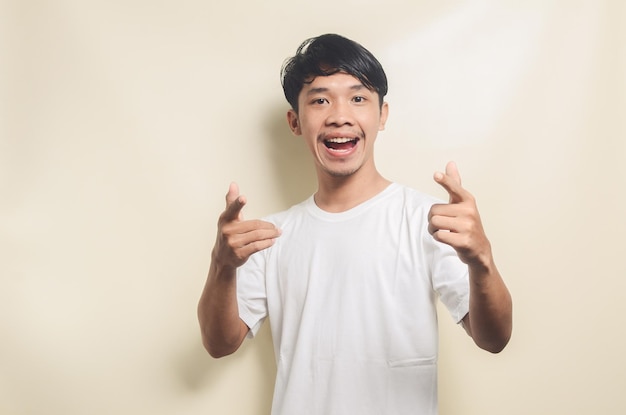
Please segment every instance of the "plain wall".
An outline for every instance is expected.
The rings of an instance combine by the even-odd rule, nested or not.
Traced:
[[[213,361],[201,347],[196,310],[228,184],[236,180],[249,201],[245,217],[259,217],[297,203],[315,190],[314,170],[305,145],[288,131],[278,73],[283,62],[305,38],[328,32],[341,33],[364,44],[382,61],[390,81],[390,119],[377,144],[377,165],[387,178],[445,198],[431,176],[451,159],[458,162],[464,185],[475,195],[499,265],[514,298],[514,335],[506,351],[494,356],[479,350],[445,312],[441,313],[440,406],[442,415],[617,414],[626,413],[625,311],[626,157],[626,6],[622,1],[370,1],[343,0],[250,2],[106,0],[4,1],[0,8],[0,413],[13,415],[124,414],[268,414],[275,368],[268,326],[234,356]]]

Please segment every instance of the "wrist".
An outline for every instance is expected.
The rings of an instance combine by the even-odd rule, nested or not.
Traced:
[[[222,256],[221,257],[214,248],[211,255],[211,263],[210,268],[213,274],[218,277],[230,277],[235,275],[237,267],[233,265]]]
[[[481,275],[489,275],[493,273],[496,269],[492,253],[489,247],[484,252],[480,253],[474,257],[471,261],[468,261],[468,267],[472,270],[474,274]]]

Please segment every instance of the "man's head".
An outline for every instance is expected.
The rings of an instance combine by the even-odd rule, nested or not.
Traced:
[[[312,82],[316,76],[328,76],[340,72],[344,72],[357,78],[365,86],[378,94],[380,107],[382,105],[388,88],[386,75],[379,61],[366,49],[358,43],[336,34],[327,34],[304,41],[298,48],[295,56],[286,61],[281,72],[281,80],[285,96],[295,112],[298,113],[298,98],[304,84]]]

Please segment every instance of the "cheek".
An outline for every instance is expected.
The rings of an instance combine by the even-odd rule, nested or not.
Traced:
[[[317,132],[309,128],[304,127],[306,126],[301,126],[301,133],[302,131],[301,138],[304,140],[307,147],[312,150],[316,148],[317,142]]]
[[[384,129],[384,121],[380,118],[378,113],[373,113],[375,114],[370,114],[370,117],[362,120],[362,124],[363,128],[370,132],[376,132],[380,131]]]
[[[318,133],[319,135],[320,129],[319,124],[315,120],[307,119],[302,119],[301,117],[299,126],[302,134],[306,140],[316,140]]]

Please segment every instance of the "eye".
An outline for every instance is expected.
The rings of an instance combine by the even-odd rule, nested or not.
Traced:
[[[366,98],[362,96],[355,96],[353,99],[354,102],[357,103],[362,103],[366,101]]]
[[[327,98],[316,98],[312,100],[312,104],[321,105],[322,105],[328,102],[326,99]]]

